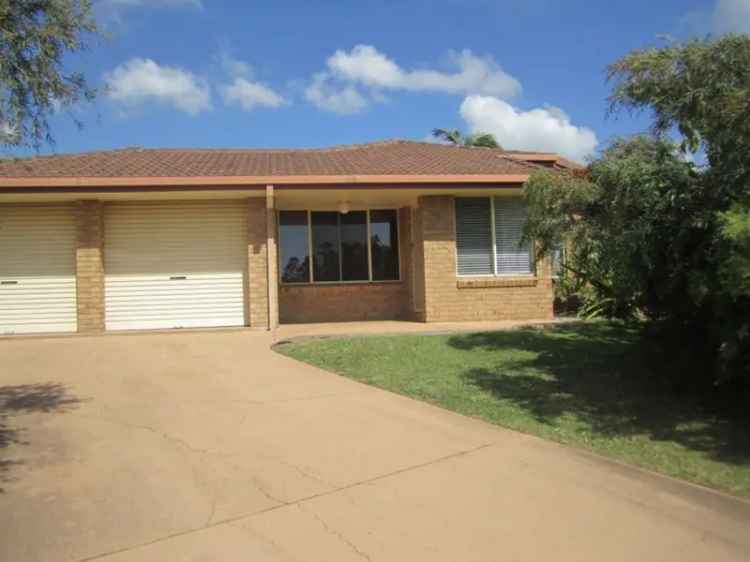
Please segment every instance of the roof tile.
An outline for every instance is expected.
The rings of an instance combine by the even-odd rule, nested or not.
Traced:
[[[500,149],[469,148],[410,141],[395,140],[358,145],[341,146],[321,149],[143,149],[135,148],[107,151],[46,156],[0,161],[0,177],[10,178],[121,177],[220,177],[245,176],[337,176],[360,175],[475,175],[528,174],[536,165],[521,161]]]

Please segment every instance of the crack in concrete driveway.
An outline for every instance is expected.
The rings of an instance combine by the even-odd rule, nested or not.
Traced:
[[[272,334],[241,331],[52,339],[8,339],[0,341],[2,385],[58,385],[74,398],[86,397],[64,412],[50,408],[14,413],[13,424],[25,438],[0,445],[0,458],[12,475],[0,500],[0,523],[8,540],[0,542],[0,560],[23,562],[42,560],[133,562],[157,560],[252,562],[305,560],[310,562],[413,561],[556,560],[582,562],[649,560],[691,562],[745,560],[750,552],[750,505],[744,501],[628,467],[372,388],[283,357],[271,351]]]
[[[223,525],[229,525],[274,511],[281,508],[295,507],[304,511],[302,504],[321,498],[328,495],[346,491],[357,487],[371,484],[408,471],[416,470],[449,460],[461,457],[486,448],[493,444],[485,444],[468,450],[461,451],[413,466],[401,468],[390,473],[379,475],[365,481],[355,482],[329,491],[288,502],[276,499],[280,504],[255,512],[247,513],[223,520],[207,523],[199,527],[188,529],[159,538],[145,543],[133,545],[120,549],[95,555],[78,560],[77,562],[88,562],[105,559],[114,554],[135,550],[161,542]],[[370,559],[322,520],[320,516],[311,511],[309,513],[324,525],[326,530],[335,534],[360,554]]]
[[[307,511],[298,502],[297,507],[303,511],[309,512],[316,520],[320,522],[324,529],[336,537],[346,545],[359,556],[370,562],[372,562],[369,555],[358,548],[354,543],[349,540],[341,533],[329,525],[320,515],[313,511]]]

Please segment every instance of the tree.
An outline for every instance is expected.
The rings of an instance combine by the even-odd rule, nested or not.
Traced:
[[[97,32],[97,27],[92,17],[91,0],[1,0],[0,5],[0,144],[7,146],[30,146],[38,150],[44,142],[54,143],[48,120],[53,113],[65,109],[82,100],[91,101],[96,93],[81,73],[64,71],[63,60],[66,55],[84,50],[86,36]]]
[[[586,178],[547,173],[535,174],[525,189],[531,212],[526,234],[537,240],[540,253],[546,253],[562,239],[569,240],[568,267],[576,273],[578,289],[589,302],[589,308],[610,317],[641,317],[649,320],[649,333],[687,362],[693,372],[713,383],[743,378],[750,384],[750,37],[730,35],[718,40],[698,40],[657,49],[634,51],[609,67],[609,76],[615,85],[610,99],[611,110],[651,111],[653,117],[652,136],[616,141],[590,164]],[[698,167],[686,161],[685,152],[704,151],[707,165]]]
[[[675,246],[683,247],[688,255],[696,250],[694,239],[702,237],[701,226],[690,227],[683,224],[685,215],[705,197],[696,167],[680,158],[672,142],[641,136],[630,139],[616,139],[590,166],[584,178],[546,170],[532,175],[524,190],[530,210],[526,229],[536,242],[539,253],[547,256],[564,241],[568,248],[564,266],[578,283],[575,288],[590,307],[607,316],[628,319],[643,314],[652,319],[662,319],[685,295],[684,280],[671,272],[679,265],[672,263]]]
[[[494,135],[487,133],[477,133],[464,136],[458,129],[447,129],[435,128],[432,132],[433,137],[450,143],[459,146],[472,147],[501,148]]]
[[[659,49],[636,50],[608,67],[608,77],[615,85],[609,99],[611,112],[622,109],[638,111],[650,110],[654,118],[652,129],[657,135],[676,130],[682,139],[682,149],[694,151],[702,147],[712,168],[726,164],[738,164],[744,183],[748,178],[748,163],[742,159],[750,148],[750,127],[748,97],[750,90],[750,35],[729,35],[719,40],[696,40]]]
[[[707,268],[693,272],[697,303],[711,309],[706,322],[710,330],[709,343],[715,345],[718,364],[725,374],[741,372],[750,378],[750,264],[746,258],[750,253],[750,126],[750,35],[729,35],[717,40],[695,40],[686,44],[634,52],[609,67],[609,77],[616,84],[610,99],[612,109],[651,110],[654,116],[653,130],[657,135],[676,130],[680,136],[682,150],[704,150],[708,164],[702,180],[707,195],[703,212],[706,231],[703,250],[706,256]]]

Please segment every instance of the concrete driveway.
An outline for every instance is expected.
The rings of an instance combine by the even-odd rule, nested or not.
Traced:
[[[270,350],[271,336],[263,332],[223,332],[0,340],[0,560],[11,562],[100,560],[110,562],[421,561],[717,561],[750,559],[750,504],[713,492],[610,463],[599,458],[499,428],[341,378],[277,355]]]

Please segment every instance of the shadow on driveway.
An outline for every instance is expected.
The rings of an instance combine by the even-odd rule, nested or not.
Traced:
[[[81,403],[80,399],[70,393],[66,387],[57,383],[41,383],[37,384],[0,386],[0,483],[11,481],[10,471],[13,467],[23,464],[20,460],[3,458],[8,447],[15,444],[22,445],[30,444],[21,437],[25,429],[16,425],[14,418],[20,415],[35,413],[59,413],[74,409]],[[4,492],[4,488],[0,487],[0,493]]]

